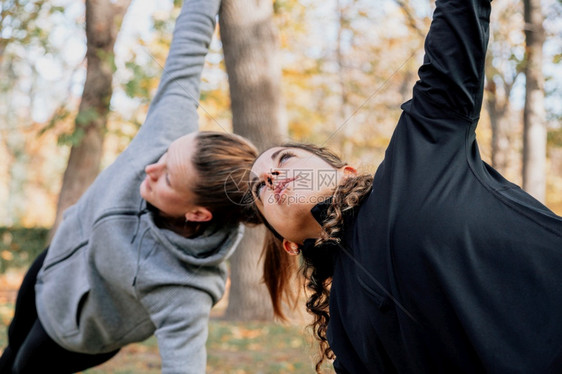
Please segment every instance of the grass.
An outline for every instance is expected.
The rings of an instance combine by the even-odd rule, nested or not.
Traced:
[[[312,357],[314,348],[303,328],[298,326],[286,326],[268,322],[232,322],[215,319],[211,319],[209,326],[209,337],[207,343],[207,374],[251,374],[314,373],[314,365]],[[141,373],[152,374],[160,373],[160,361],[156,339],[153,337],[143,343],[128,345],[112,360],[98,367],[86,371],[85,374],[102,374],[106,373],[125,374]],[[326,366],[326,373],[331,372],[330,368]]]

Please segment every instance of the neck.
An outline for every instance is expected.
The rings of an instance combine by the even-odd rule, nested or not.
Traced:
[[[159,210],[155,206],[150,206],[150,208],[153,213],[154,221],[157,227],[175,232],[177,234],[187,238],[191,238],[199,236],[208,226],[210,222],[194,222],[186,221],[184,217],[172,217],[167,215]]]

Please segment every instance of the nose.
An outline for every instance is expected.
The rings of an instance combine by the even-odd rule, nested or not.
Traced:
[[[161,166],[160,168],[159,163],[155,163],[146,166],[145,169],[146,174],[153,180],[157,180],[159,176],[161,171]]]
[[[275,179],[280,175],[279,171],[274,170],[270,170],[267,172],[263,173],[262,178],[262,179],[269,188],[273,188],[274,186]]]

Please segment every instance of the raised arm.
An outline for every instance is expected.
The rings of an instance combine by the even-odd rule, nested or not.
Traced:
[[[198,130],[198,119],[197,110],[200,94],[200,80],[206,56],[215,28],[216,16],[220,6],[220,0],[185,0],[176,22],[169,54],[163,71],[157,92],[151,103],[146,120],[131,145],[132,149],[136,147],[146,151],[148,147],[158,149],[162,154],[172,141],[183,135]]]
[[[414,88],[414,99],[443,110],[449,110],[472,120],[479,116],[482,102],[484,78],[484,65],[489,35],[489,21],[491,9],[491,0],[437,0],[432,23],[425,42],[425,51],[424,62],[419,71],[420,79]]]

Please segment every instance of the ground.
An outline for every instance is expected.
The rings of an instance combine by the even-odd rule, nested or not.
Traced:
[[[223,300],[214,308],[209,325],[209,338],[207,344],[208,361],[207,366],[207,374],[252,374],[313,373],[316,345],[302,322],[283,324],[272,322],[233,322],[222,319],[227,300]],[[160,360],[155,337],[144,342],[125,347],[118,355],[104,365],[88,370],[83,374],[103,374],[107,373],[118,374],[160,374]],[[15,297],[23,274],[23,270],[10,270],[0,276],[0,347],[6,347],[6,328],[12,317]],[[323,373],[334,373],[328,364]]]

